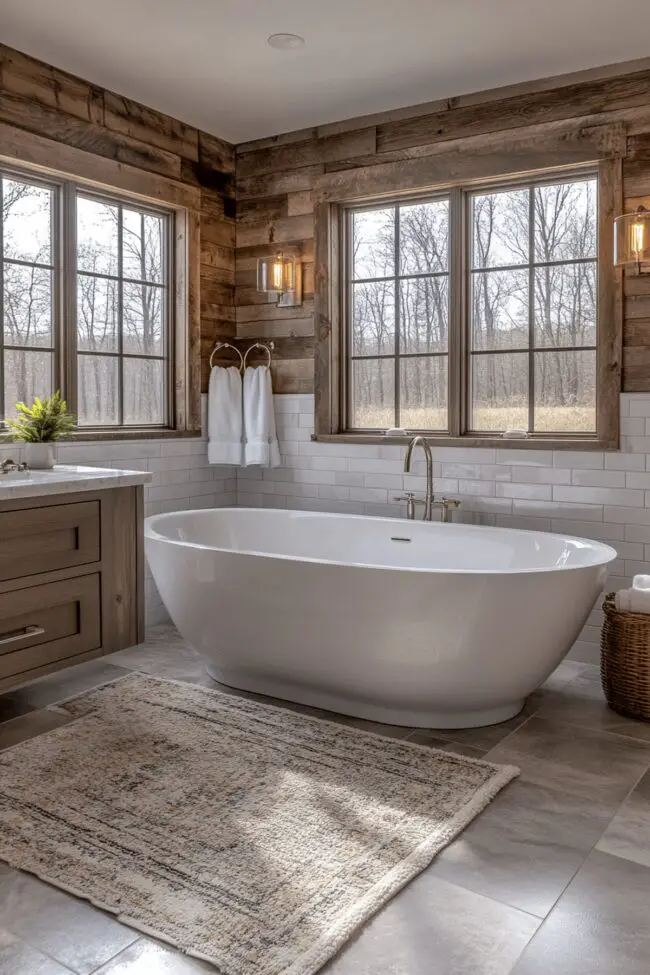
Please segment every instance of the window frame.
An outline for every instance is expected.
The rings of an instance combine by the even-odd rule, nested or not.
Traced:
[[[527,148],[528,167],[517,166],[517,153],[513,153],[513,170],[502,173],[503,155],[489,152],[476,163],[469,158],[454,168],[468,171],[452,182],[440,179],[427,185],[426,169],[443,170],[447,154],[442,152],[427,165],[427,160],[411,160],[365,171],[368,175],[347,178],[341,174],[323,178],[317,188],[315,248],[316,392],[315,440],[360,443],[406,443],[410,437],[386,435],[384,431],[354,430],[346,426],[347,382],[346,272],[345,261],[347,211],[363,206],[367,208],[432,198],[437,194],[450,196],[450,278],[462,281],[450,297],[449,338],[449,433],[409,429],[409,434],[422,433],[431,444],[491,447],[594,449],[619,449],[619,398],[621,383],[622,310],[621,275],[613,266],[613,219],[622,207],[622,156],[616,127],[605,126],[592,129],[582,153],[561,146],[545,166],[530,166],[531,155],[545,160],[543,139],[537,154]],[[462,199],[479,190],[527,184],[595,174],[598,178],[598,287],[596,393],[596,432],[592,434],[566,434],[539,431],[521,440],[504,439],[500,433],[476,432],[468,428],[469,410],[467,279],[469,263],[465,269],[465,254],[469,253],[469,206],[463,206]],[[395,193],[394,185],[404,185],[404,191]],[[594,152],[593,140],[601,150]]]
[[[200,252],[200,191],[155,174],[136,170],[112,160],[92,157],[86,152],[69,147],[59,147],[63,161],[70,164],[70,171],[63,171],[41,164],[41,160],[52,156],[47,141],[27,133],[20,133],[20,159],[0,154],[0,174],[54,189],[52,246],[53,250],[53,389],[60,388],[72,411],[76,413],[78,356],[77,340],[76,198],[77,194],[165,216],[167,220],[166,246],[165,373],[165,422],[161,424],[80,426],[70,436],[77,440],[151,439],[162,437],[199,436],[201,432],[199,268]],[[0,427],[0,439],[6,441],[12,438]]]

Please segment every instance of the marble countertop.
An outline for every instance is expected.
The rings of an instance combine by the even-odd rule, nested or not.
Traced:
[[[56,465],[50,470],[36,470],[0,475],[0,501],[27,498],[141,485],[151,483],[153,475],[149,472],[90,467],[71,465]]]

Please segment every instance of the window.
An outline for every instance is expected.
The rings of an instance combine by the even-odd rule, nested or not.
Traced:
[[[166,422],[167,350],[168,269],[167,248],[169,217],[77,192],[76,199],[77,338],[78,417],[80,425],[103,426],[164,426]]]
[[[345,205],[340,208],[343,243],[342,334],[342,432],[365,434],[399,428],[447,436],[500,437],[505,430],[516,429],[541,438],[596,438],[598,431],[597,403],[599,286],[599,176],[594,169],[452,188],[442,193],[374,205]]]
[[[472,193],[469,197],[471,240],[468,290],[470,318],[470,430],[495,432],[512,429],[549,433],[596,433],[597,222],[597,179],[586,179],[536,184],[504,190]]]
[[[0,338],[0,378],[3,395],[3,416],[13,415],[13,406],[17,401],[33,398],[34,394],[51,392],[54,378],[56,334],[56,294],[58,271],[58,258],[55,235],[57,194],[55,188],[44,184],[28,182],[4,174],[0,181],[0,196],[2,204],[0,268],[3,329]]]
[[[42,180],[23,173],[0,172],[0,196],[2,203],[0,265],[3,329],[0,338],[0,373],[3,417],[13,416],[15,403],[60,388],[78,418],[79,428],[163,428],[173,426],[171,367],[173,290],[171,250],[174,213],[113,196],[106,196],[66,180]]]
[[[372,429],[404,426],[418,429],[447,430],[447,417],[449,297],[449,198],[442,198],[423,202],[390,207],[350,211],[351,279],[350,293],[351,315],[350,425],[356,429]]]

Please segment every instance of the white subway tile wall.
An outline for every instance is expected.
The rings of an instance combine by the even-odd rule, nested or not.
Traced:
[[[568,533],[603,540],[617,549],[619,557],[611,566],[607,589],[628,586],[634,573],[649,571],[650,547],[650,394],[622,394],[621,399],[622,436],[620,452],[529,450],[450,447],[434,448],[434,490],[462,500],[462,506],[454,517],[468,523]],[[402,474],[404,449],[394,446],[314,443],[312,439],[314,404],[312,395],[280,395],[275,397],[276,418],[283,463],[281,469],[240,469],[237,473],[237,504],[374,515],[404,516],[404,505],[394,501],[394,496],[406,490],[423,491],[425,485],[423,455],[419,453],[411,475]],[[597,663],[602,614],[599,599],[570,655],[575,659]]]
[[[236,505],[236,474],[233,468],[208,466],[206,437],[187,439],[169,439],[134,441],[60,443],[57,448],[57,463],[148,471],[153,473],[153,482],[145,487],[145,515],[192,508]],[[145,583],[146,625],[152,625],[169,619],[147,565]],[[0,449],[0,462],[10,457],[17,461],[23,460],[22,452],[18,445],[3,445]],[[204,395],[202,404],[204,419],[206,406]]]

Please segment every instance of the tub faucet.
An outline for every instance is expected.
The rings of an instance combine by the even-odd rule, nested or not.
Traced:
[[[406,492],[404,496],[398,496],[395,501],[407,501],[407,519],[414,520],[415,516],[415,505],[420,504],[424,505],[422,520],[431,521],[433,508],[440,507],[442,511],[442,522],[451,522],[451,511],[460,506],[460,501],[444,498],[435,501],[433,493],[433,461],[430,447],[424,436],[418,435],[409,442],[404,460],[404,473],[410,473],[412,455],[415,447],[421,446],[425,452],[426,470],[426,494],[424,500],[416,499],[413,492]]]
[[[405,457],[404,466],[404,472],[409,474],[410,470],[412,456],[415,446],[420,446],[424,449],[426,464],[426,494],[424,502],[424,510],[422,520],[428,521],[432,520],[433,493],[433,462],[431,450],[429,445],[424,437],[418,435],[411,440],[408,445]],[[411,503],[407,516],[414,518],[414,507]]]

